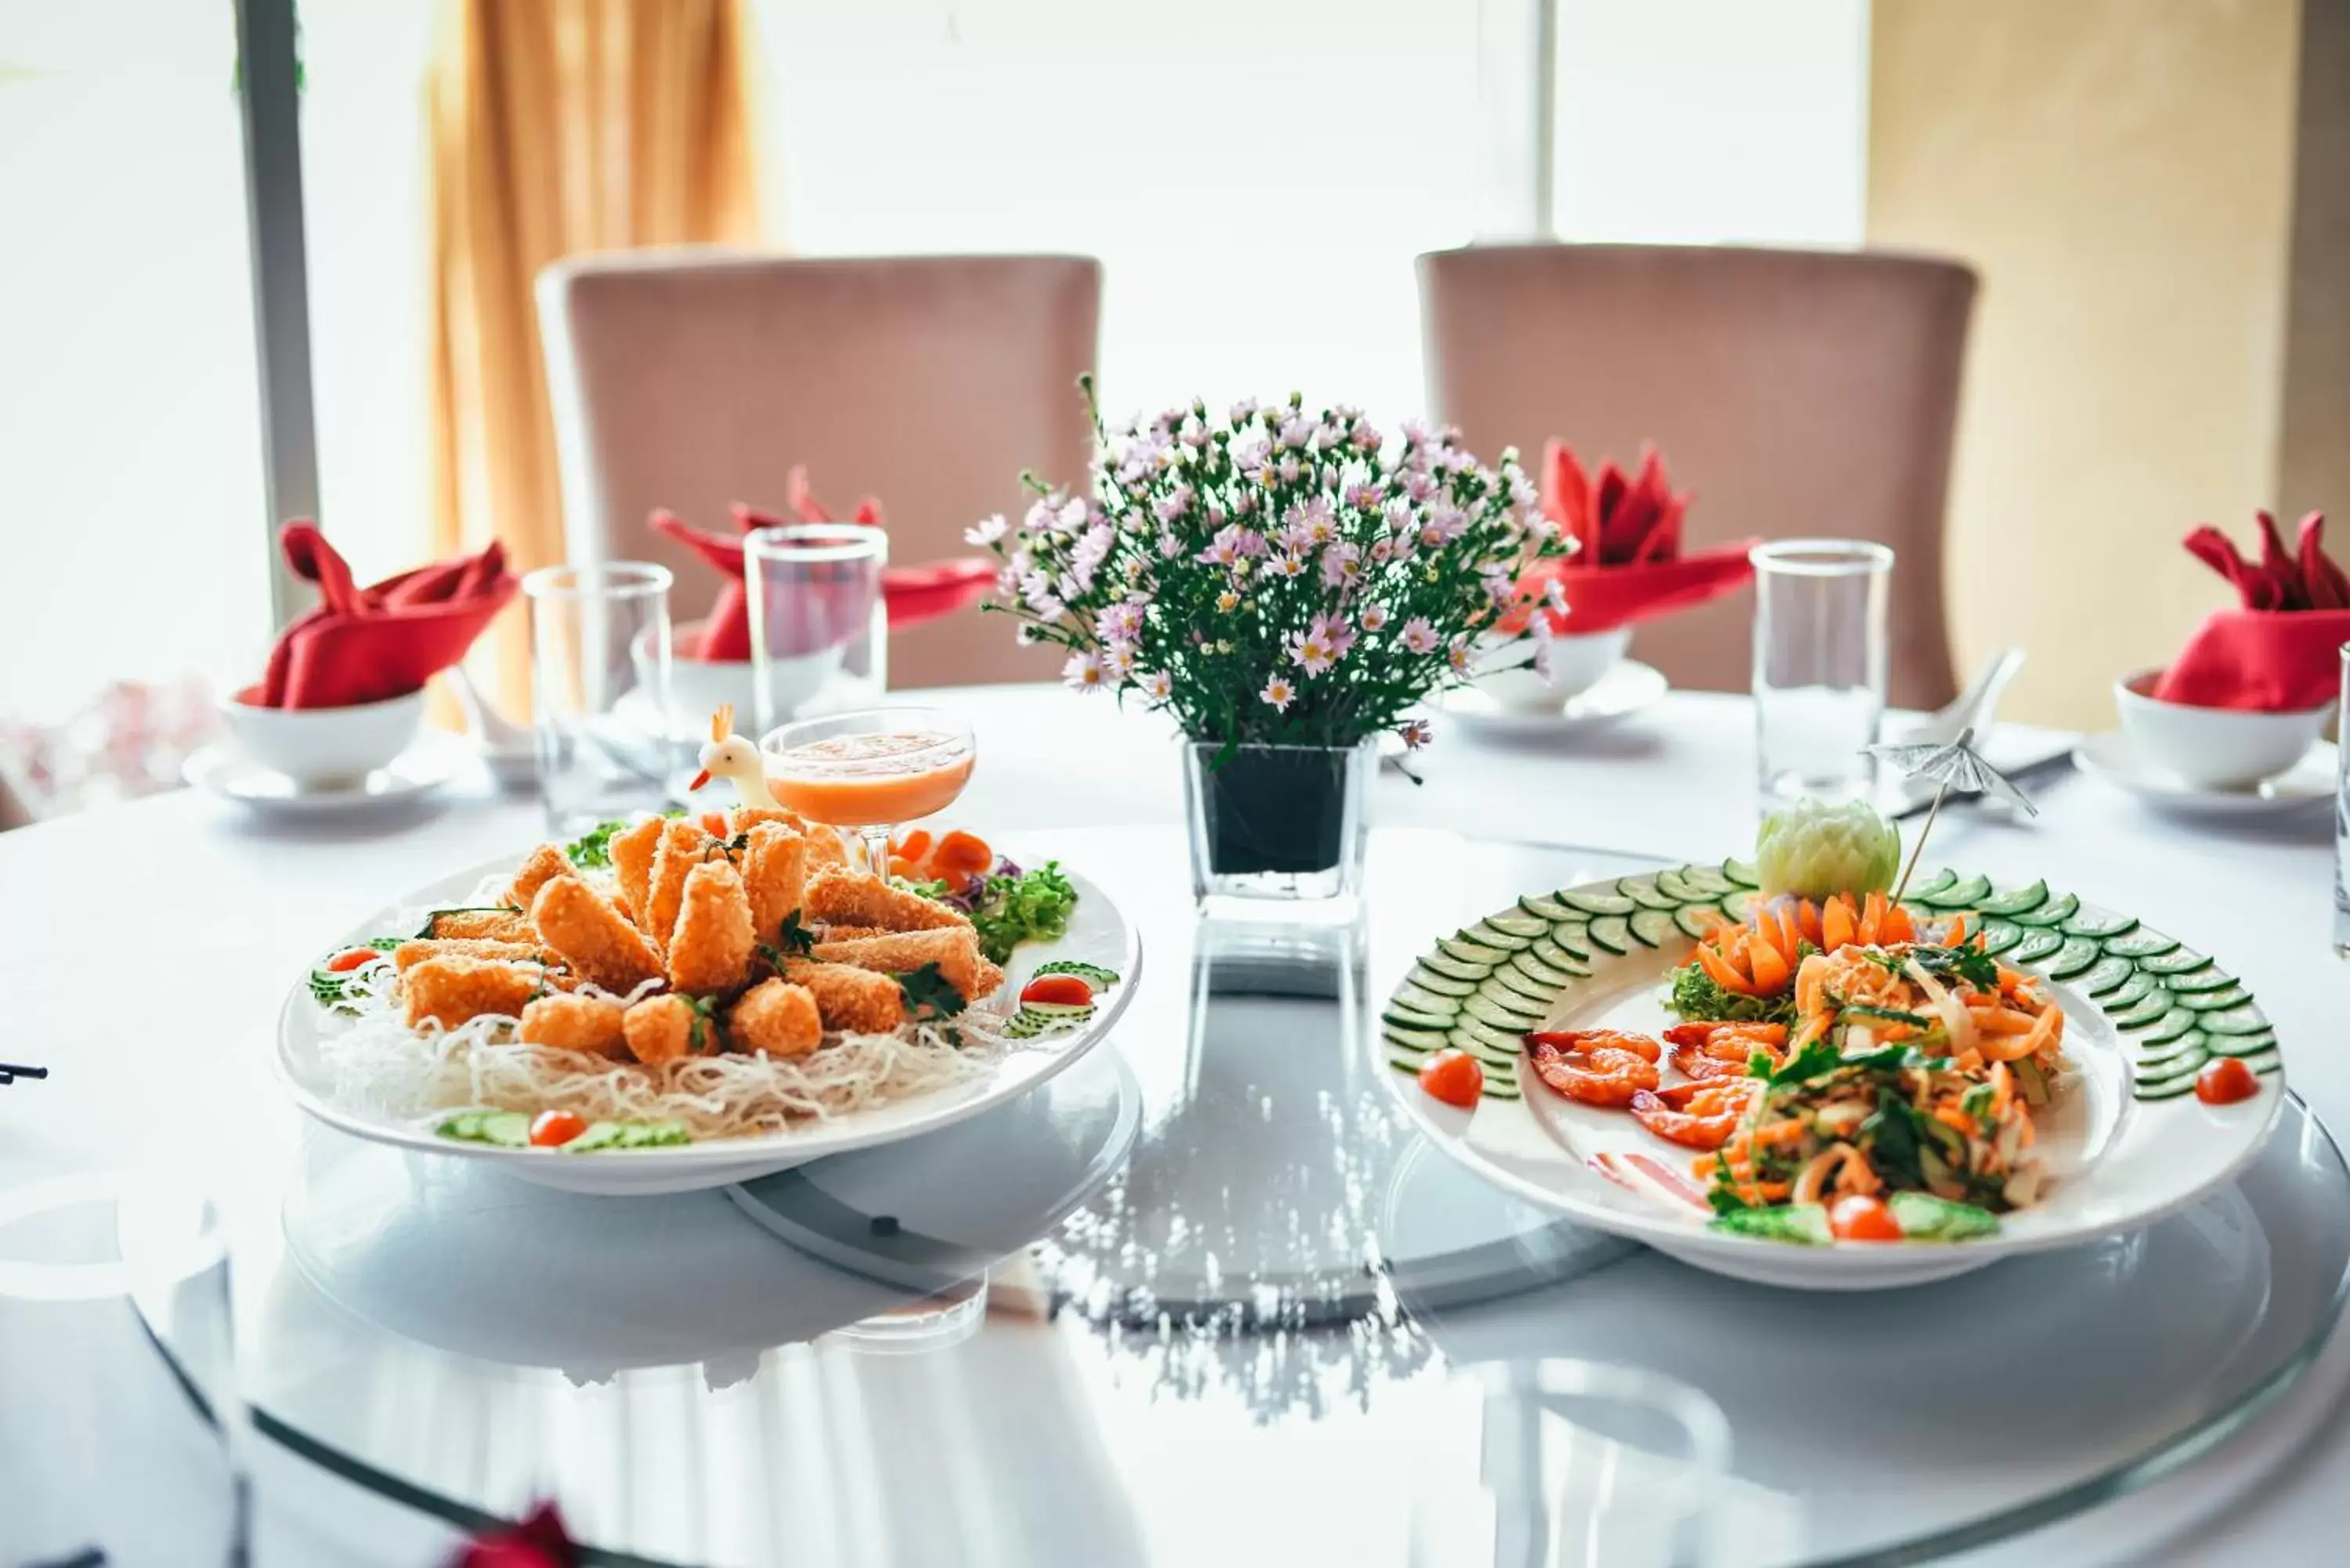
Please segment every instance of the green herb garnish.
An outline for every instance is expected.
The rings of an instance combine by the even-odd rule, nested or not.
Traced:
[[[972,902],[971,916],[983,951],[991,961],[1002,964],[1022,942],[1056,940],[1065,934],[1078,895],[1055,861],[1014,877],[992,876],[983,879],[979,895]]]
[[[1988,992],[1996,991],[1999,985],[1999,971],[1995,960],[1971,944],[1956,948],[1918,946],[1911,949],[1908,955],[1928,974],[1945,979],[1954,974],[1977,989]]]
[[[1923,1030],[1933,1027],[1934,1021],[1923,1015],[1902,1010],[1878,1007],[1867,1004],[1853,1003],[1843,1006],[1841,1014],[1845,1019],[1858,1017],[1901,1024]]]
[[[960,992],[942,973],[934,961],[908,972],[896,975],[908,1014],[918,1021],[950,1018],[964,1011],[967,1002]]]
[[[626,820],[615,819],[599,824],[565,846],[565,855],[576,867],[604,868],[610,867],[609,840],[628,826]]]
[[[1087,981],[1097,989],[1116,985],[1120,978],[1116,971],[1102,966],[1075,960],[1055,960],[1038,965],[1033,972],[1032,979],[1050,975],[1070,975]]]
[[[812,952],[815,943],[815,935],[802,924],[800,909],[794,909],[785,915],[781,924],[776,946],[788,954],[804,957]]]

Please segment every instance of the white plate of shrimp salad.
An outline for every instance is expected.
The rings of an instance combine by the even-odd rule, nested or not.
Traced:
[[[1106,892],[1051,861],[1017,866],[967,832],[918,836],[884,882],[858,868],[838,834],[765,807],[698,816],[641,817],[455,873],[418,889],[326,948],[283,1007],[278,1074],[303,1110],[348,1133],[407,1149],[490,1161],[520,1178],[570,1190],[615,1195],[676,1192],[731,1184],[838,1152],[918,1137],[1023,1094],[1099,1044],[1132,996],[1142,961],[1138,935]]]
[[[1439,942],[1396,991],[1382,1017],[1381,1045],[1399,1102],[1438,1145],[1495,1184],[1600,1229],[1641,1240],[1699,1268],[1767,1283],[1811,1289],[1874,1289],[1944,1278],[2015,1253],[2074,1245],[2139,1228],[2232,1178],[2271,1130],[2284,1093],[2274,1033],[2253,1001],[2212,959],[2137,922],[2037,883],[2009,888],[1948,871],[1917,877],[1896,904],[1881,890],[1767,897],[1753,867],[1735,860],[1532,895]]]

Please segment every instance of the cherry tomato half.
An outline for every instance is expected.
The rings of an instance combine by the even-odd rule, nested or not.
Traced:
[[[1419,1068],[1418,1077],[1423,1091],[1442,1103],[1466,1109],[1473,1109],[1480,1102],[1483,1090],[1483,1070],[1475,1057],[1462,1051],[1449,1048],[1433,1054]]]
[[[345,950],[333,956],[325,966],[328,971],[335,972],[349,972],[386,955],[371,948],[361,947]]]
[[[1089,1005],[1093,1000],[1092,991],[1085,980],[1076,975],[1055,974],[1036,977],[1020,993],[1020,1002],[1077,1006]]]
[[[549,1110],[539,1114],[532,1122],[529,1131],[529,1142],[533,1147],[561,1147],[584,1134],[588,1127],[586,1120],[575,1113],[559,1110]]]
[[[2259,1086],[2256,1075],[2243,1061],[2233,1057],[2220,1057],[2210,1062],[2199,1072],[2195,1083],[2196,1096],[2205,1104],[2217,1106],[2240,1102],[2257,1095]]]
[[[1874,1197],[1854,1194],[1836,1199],[1829,1212],[1831,1232],[1840,1240],[1873,1242],[1898,1241],[1903,1239],[1902,1230],[1886,1204]]]

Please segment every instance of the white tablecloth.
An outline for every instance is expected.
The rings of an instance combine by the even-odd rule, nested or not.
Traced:
[[[320,940],[440,871],[527,844],[540,827],[536,805],[492,797],[484,785],[412,815],[358,825],[265,825],[190,793],[0,836],[0,1060],[33,1058],[57,1068],[52,1083],[0,1090],[0,1189],[38,1176],[116,1164],[159,1124],[184,1128],[257,1091],[286,980],[315,956]],[[2009,879],[2035,877],[2146,918],[2240,972],[2278,1025],[2293,1085],[2333,1127],[2350,1129],[2350,1054],[2339,1047],[2350,976],[2330,951],[2331,823],[2323,813],[2280,824],[2183,827],[2069,773],[2042,784],[2037,822],[1965,809],[1945,817],[1929,858]],[[1739,699],[1679,694],[1621,727],[1555,743],[1502,744],[1452,733],[1418,761],[1423,784],[1384,772],[1373,800],[1378,821],[1702,859],[1748,850],[1755,823],[1750,711]],[[2350,1349],[2337,1344],[2324,1366],[2257,1429],[2143,1496],[1975,1560],[2010,1564],[2154,1560],[2184,1564],[2341,1561],[2339,1499],[2350,1486],[2350,1428],[2336,1407]],[[957,695],[975,715],[982,761],[957,816],[1005,830],[1177,820],[1181,797],[1172,736],[1154,722],[1055,691],[1002,689]],[[57,1358],[39,1345],[0,1343],[0,1467],[44,1434],[26,1418]],[[151,1377],[94,1389],[80,1382],[49,1389],[50,1401],[161,1397]],[[281,1516],[316,1511],[281,1499],[286,1487],[339,1485],[273,1461]],[[39,1502],[52,1522],[100,1501],[53,1494]],[[165,970],[187,981],[166,992],[147,981]],[[0,1503],[0,1563],[12,1545]]]

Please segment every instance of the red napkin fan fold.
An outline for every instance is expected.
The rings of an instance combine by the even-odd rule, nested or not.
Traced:
[[[1613,461],[1604,462],[1595,482],[1567,443],[1554,440],[1546,447],[1541,490],[1543,511],[1578,548],[1566,559],[1544,563],[1528,574],[1523,586],[1537,591],[1555,579],[1561,587],[1569,608],[1550,614],[1553,628],[1561,634],[1593,634],[1681,609],[1735,591],[1752,576],[1749,553],[1757,540],[1743,540],[1682,556],[1680,534],[1691,495],[1673,492],[1654,443],[1643,443],[1638,472],[1628,478]]]
[[[2238,595],[2239,606],[2212,612],[2155,684],[2152,694],[2158,700],[2195,706],[2268,711],[2300,711],[2327,705],[2338,691],[2339,649],[2350,638],[2350,580],[2323,547],[2324,515],[2311,512],[2298,524],[2296,546],[2288,551],[2273,516],[2263,511],[2256,515],[2262,545],[2258,564],[2247,559],[2222,532],[2209,524],[2198,526],[2184,540],[2187,550],[2228,580]]]
[[[273,648],[262,681],[241,694],[245,700],[271,707],[310,709],[352,706],[402,696],[421,689],[432,674],[455,665],[519,587],[505,566],[503,546],[494,541],[479,554],[425,566],[363,588],[356,585],[347,564],[311,521],[299,519],[282,529],[280,547],[295,574],[317,585],[323,602],[286,628]]]

